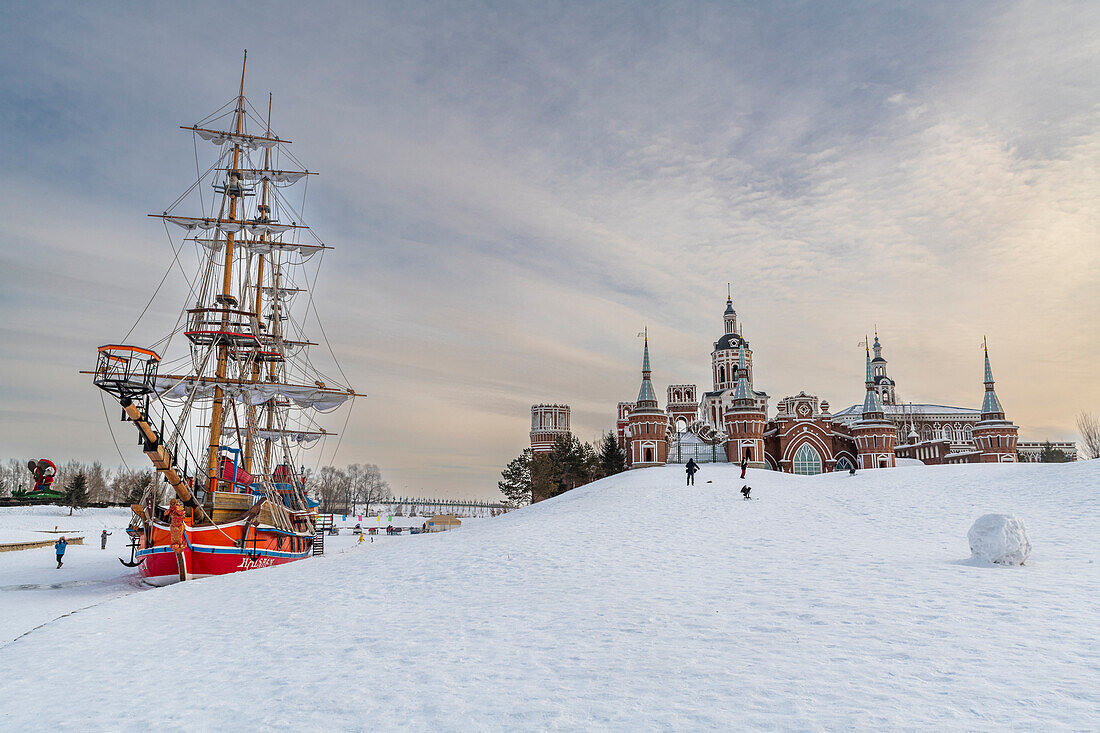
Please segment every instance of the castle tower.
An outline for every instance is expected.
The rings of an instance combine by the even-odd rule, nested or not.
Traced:
[[[724,430],[728,438],[726,448],[728,461],[736,463],[747,457],[751,468],[765,468],[763,437],[765,421],[765,414],[752,393],[748,383],[744,342],[743,337],[740,342],[736,385],[732,405],[724,416]]]
[[[713,391],[732,390],[736,387],[738,368],[738,348],[742,340],[737,331],[737,315],[729,296],[723,316],[724,324],[724,333],[720,339],[714,342],[712,353],[712,371]],[[753,356],[751,348],[746,348],[745,356],[747,371],[748,387],[753,390]],[[721,422],[721,415],[717,415],[716,428]]]
[[[866,392],[862,415],[862,419],[852,424],[851,430],[857,446],[859,467],[863,469],[894,467],[895,463],[894,448],[897,436],[897,429],[890,421],[886,420],[881,399],[877,390],[869,348],[866,348],[866,376],[865,380]]]
[[[666,412],[669,418],[670,423],[678,433],[681,429],[691,425],[697,419],[699,408],[696,385],[679,384],[681,385],[670,385],[667,389]]]
[[[887,360],[882,357],[882,347],[876,330],[873,347],[874,355],[872,362],[875,388],[883,405],[897,405],[894,381],[887,374]]]
[[[650,358],[648,348],[648,336],[646,332],[645,339],[642,372],[642,380],[637,401],[629,416],[629,431],[631,468],[638,468],[663,465],[667,462],[667,451],[666,434],[668,417],[659,407],[651,380]]]
[[[532,451],[536,453],[550,452],[553,448],[555,442],[558,437],[568,437],[570,433],[570,408],[565,405],[540,404],[531,406],[532,419],[530,437]]]
[[[1006,420],[1003,408],[995,392],[995,385],[990,364],[987,346],[983,339],[985,379],[985,394],[983,399],[981,421],[974,425],[972,431],[975,444],[981,454],[980,459],[981,463],[1017,462],[1016,445],[1018,437],[1018,427]]]

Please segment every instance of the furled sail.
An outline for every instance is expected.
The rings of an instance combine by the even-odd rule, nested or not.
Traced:
[[[259,429],[255,434],[259,439],[263,439],[277,441],[285,436],[292,442],[304,446],[312,444],[325,435],[332,435],[328,433],[305,431],[281,430],[275,430]]]
[[[281,288],[263,287],[262,292],[264,297],[269,298],[275,297],[277,295],[280,300],[286,300],[302,290],[295,288]]]
[[[294,183],[310,173],[307,171],[290,171],[274,170],[246,169],[240,171],[242,180],[247,183],[258,183],[265,180],[275,183]]]
[[[289,224],[281,224],[266,222],[245,222],[243,226],[249,231],[256,234],[273,234],[285,232],[296,227]]]
[[[283,141],[273,138],[241,134],[225,131],[219,131],[200,128],[183,128],[193,130],[199,137],[216,145],[220,146],[228,142],[248,147],[253,150],[260,148],[271,148]]]
[[[190,231],[197,229],[206,231],[215,229],[229,233],[235,233],[245,230],[258,235],[283,233],[295,229],[309,229],[305,226],[294,224],[284,224],[262,221],[236,221],[217,218],[176,216],[165,214],[155,214],[150,216],[158,217]]]
[[[278,251],[297,251],[303,255],[309,255],[327,247],[323,245],[279,241],[249,240],[237,239],[234,244],[239,247],[243,246],[258,254],[268,254]],[[205,238],[194,238],[195,241],[215,251],[220,250],[225,240]]]
[[[350,392],[331,390],[314,386],[260,383],[254,384],[247,384],[228,382],[221,383],[206,381],[196,381],[186,378],[181,379],[158,377],[156,381],[156,392],[162,396],[179,399],[184,399],[192,395],[198,399],[212,399],[216,387],[221,385],[225,398],[258,406],[277,398],[286,399],[299,408],[309,408],[325,411],[338,407],[356,395]]]
[[[190,231],[195,229],[208,230],[212,230],[216,229],[224,232],[235,233],[240,231],[245,225],[241,222],[236,222],[212,218],[162,216],[165,220]]]

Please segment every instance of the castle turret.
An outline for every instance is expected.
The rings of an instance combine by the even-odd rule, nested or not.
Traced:
[[[532,420],[530,437],[532,451],[536,453],[551,451],[556,440],[560,437],[568,437],[570,433],[570,408],[565,405],[556,405],[542,404],[532,406]]]
[[[746,457],[751,467],[765,468],[763,438],[765,414],[758,404],[748,382],[744,342],[742,337],[739,346],[737,380],[732,405],[724,414],[723,427],[728,439],[726,448],[728,461],[739,462]]]
[[[974,425],[972,431],[974,442],[981,455],[980,460],[984,463],[1017,462],[1016,447],[1018,436],[1018,427],[1006,419],[1004,410],[995,391],[995,384],[991,369],[987,345],[983,339],[984,361],[984,374],[985,392],[981,412],[981,421]]]
[[[869,346],[865,347],[866,353],[866,372],[865,383],[866,391],[862,414],[862,419],[852,424],[851,431],[856,443],[860,468],[864,469],[893,467],[895,463],[894,448],[897,436],[896,427],[889,421],[885,419],[884,409],[876,386]]]
[[[642,379],[637,401],[628,418],[629,425],[630,456],[632,468],[638,468],[665,464],[667,459],[667,449],[666,436],[668,417],[659,407],[651,379],[650,357],[648,347],[648,335],[646,331],[645,338],[642,371]]]

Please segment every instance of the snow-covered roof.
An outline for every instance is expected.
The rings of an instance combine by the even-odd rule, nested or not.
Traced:
[[[957,415],[980,416],[980,410],[970,408],[929,404],[905,404],[903,405],[883,405],[883,412],[888,415]],[[842,417],[852,415],[861,415],[863,411],[863,405],[853,405],[833,414],[833,417]]]

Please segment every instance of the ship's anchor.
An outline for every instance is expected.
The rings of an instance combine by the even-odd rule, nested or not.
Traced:
[[[136,552],[138,549],[138,535],[132,535],[129,547],[131,550],[131,558],[129,562],[120,558],[119,559],[124,566],[133,568],[141,565],[145,561],[144,557],[139,560],[136,559]]]

